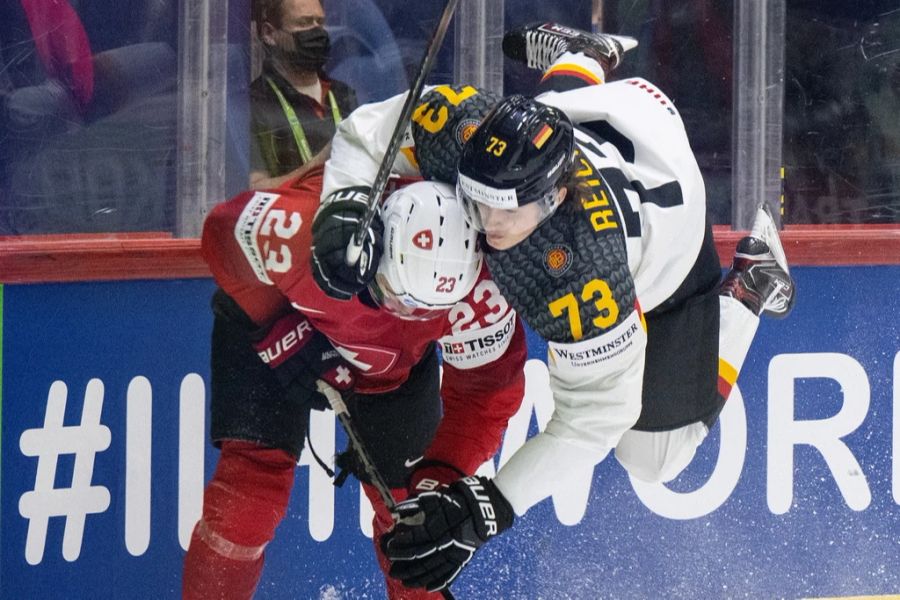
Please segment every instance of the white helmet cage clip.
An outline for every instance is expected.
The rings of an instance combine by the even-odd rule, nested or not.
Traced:
[[[478,246],[478,232],[468,223],[453,186],[433,181],[420,181],[400,189],[387,198],[381,208],[381,218],[384,225],[384,249],[374,283],[370,286],[373,298],[400,317],[411,319],[432,318],[443,314],[466,296],[474,286],[481,269],[483,256]]]

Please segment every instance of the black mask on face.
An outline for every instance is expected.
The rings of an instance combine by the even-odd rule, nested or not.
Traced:
[[[293,50],[286,50],[279,48],[273,48],[285,65],[297,70],[307,72],[320,71],[329,57],[330,49],[330,39],[326,30],[321,26],[305,30],[297,31],[292,34],[295,46]]]

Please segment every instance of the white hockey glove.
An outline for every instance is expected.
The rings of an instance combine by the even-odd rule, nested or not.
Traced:
[[[390,575],[412,588],[425,588],[430,592],[442,590],[450,585],[479,548],[488,540],[509,528],[513,524],[514,514],[511,506],[491,480],[480,476],[473,476],[458,480],[446,488],[423,493],[398,505],[399,524],[382,539],[383,550],[392,563]]]

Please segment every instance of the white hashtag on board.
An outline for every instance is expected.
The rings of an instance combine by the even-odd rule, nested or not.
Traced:
[[[56,381],[50,386],[43,428],[25,429],[20,438],[20,450],[24,455],[38,457],[34,490],[22,494],[19,501],[19,512],[29,523],[26,541],[25,558],[30,565],[39,564],[44,556],[49,517],[66,517],[63,539],[63,557],[71,563],[79,557],[87,514],[103,513],[110,505],[110,492],[105,486],[91,486],[95,455],[109,447],[111,436],[109,428],[100,424],[104,387],[100,379],[92,379],[87,384],[80,426],[63,426],[67,394],[65,382]],[[59,455],[75,454],[71,484],[69,488],[55,488],[55,482]]]

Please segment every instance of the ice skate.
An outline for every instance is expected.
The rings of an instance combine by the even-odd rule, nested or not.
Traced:
[[[594,34],[552,23],[532,24],[512,30],[504,35],[502,46],[504,54],[514,60],[525,63],[530,68],[544,71],[551,65],[565,52],[582,53],[600,63],[608,76],[621,62],[623,54],[638,45],[637,40],[631,37],[600,33]]]
[[[720,288],[720,293],[738,299],[755,314],[781,318],[786,317],[792,309],[796,298],[796,290],[794,282],[789,273],[789,269],[783,247],[778,232],[768,208],[764,205],[758,211],[749,236],[742,238],[738,244],[731,269],[725,277]]]

